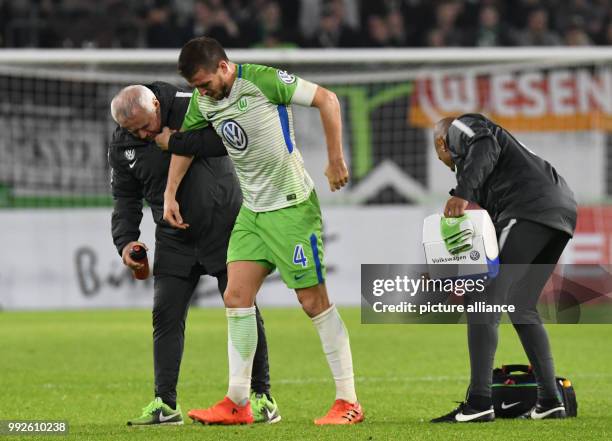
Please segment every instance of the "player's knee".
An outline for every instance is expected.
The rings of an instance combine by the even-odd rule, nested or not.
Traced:
[[[330,304],[327,296],[321,295],[318,293],[311,293],[313,294],[304,295],[300,296],[299,299],[302,307],[306,314],[310,317],[315,317],[329,308]]]
[[[225,306],[227,308],[241,308],[253,306],[250,301],[249,296],[245,293],[238,289],[228,286],[226,289],[223,297]]]
[[[229,289],[229,286],[225,291],[223,297],[225,307],[230,308],[238,307],[237,305],[239,302],[239,297],[237,292]]]

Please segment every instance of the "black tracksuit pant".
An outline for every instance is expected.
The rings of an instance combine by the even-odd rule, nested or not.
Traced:
[[[183,352],[185,324],[188,310],[193,293],[200,278],[200,267],[195,265],[190,275],[186,278],[169,275],[159,275],[155,277],[154,286],[153,327],[154,350],[155,396],[161,398],[166,404],[175,405],[176,401],[176,389]],[[251,388],[257,393],[269,394],[270,388],[268,354],[264,325],[259,309],[256,307],[256,313],[258,340],[253,366]],[[222,296],[227,286],[227,272],[225,271],[212,275],[217,278],[219,290]]]
[[[511,320],[532,366],[538,383],[538,399],[545,400],[557,398],[553,360],[548,337],[536,307],[540,295],[570,237],[567,233],[533,222],[519,219],[511,221],[498,231],[498,237],[500,244],[500,273],[486,290],[487,296],[494,296],[493,303],[503,303],[519,305],[521,310],[509,314]],[[471,369],[471,377],[468,402],[479,407],[485,407],[491,396],[492,371],[498,339],[498,328],[501,314],[488,314],[483,318],[483,312],[476,315],[468,315],[468,340]],[[466,296],[465,300],[468,304],[476,299]]]

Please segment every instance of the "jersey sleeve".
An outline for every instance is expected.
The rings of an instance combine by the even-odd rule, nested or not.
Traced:
[[[111,230],[113,241],[120,257],[124,248],[129,242],[138,240],[140,233],[140,225],[143,215],[142,211],[143,207],[143,186],[118,159],[117,149],[111,146],[108,151],[108,160],[111,172],[111,188],[113,200],[113,208],[111,220]]]
[[[485,123],[480,120],[461,119],[454,120],[449,130],[449,139],[453,139],[454,152],[453,159],[457,168],[457,186],[454,190],[453,194],[463,199],[476,202],[476,195],[479,189],[483,187],[487,179],[494,169],[501,153],[501,149],[497,140]]]
[[[181,131],[189,131],[203,128],[208,125],[208,121],[204,117],[201,112],[199,108],[198,102],[198,98],[200,95],[196,88],[193,93],[189,102],[188,108],[186,113],[181,127]]]
[[[266,66],[249,64],[240,66],[239,68],[244,79],[249,80],[259,88],[269,101],[275,104],[296,104],[306,106],[310,106],[317,88],[317,85],[291,74],[286,71]]]
[[[220,137],[217,135],[211,125],[202,129],[197,129],[186,132],[179,132],[173,133],[170,137],[168,147],[169,152],[183,156],[215,157],[227,155],[227,151],[222,142]]]

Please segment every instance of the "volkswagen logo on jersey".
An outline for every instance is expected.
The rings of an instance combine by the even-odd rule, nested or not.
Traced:
[[[279,79],[283,82],[287,84],[292,84],[296,79],[294,75],[290,74],[286,71],[282,70],[278,70],[277,72]]]
[[[242,128],[238,123],[233,120],[227,120],[222,123],[221,130],[223,136],[226,142],[232,147],[238,150],[245,150],[248,144],[248,139],[246,134]]]

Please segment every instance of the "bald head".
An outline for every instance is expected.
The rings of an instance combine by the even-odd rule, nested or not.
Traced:
[[[159,113],[159,102],[153,92],[147,87],[140,85],[132,85],[124,88],[117,93],[111,102],[111,114],[113,118],[121,127],[126,129],[139,138],[151,140],[161,131],[161,121]]]
[[[441,138],[439,137],[445,138],[448,132],[449,127],[451,126],[452,122],[455,118],[451,117],[447,117],[440,120],[435,124],[434,131],[434,138],[436,139]]]
[[[453,171],[455,166],[448,148],[447,139],[448,130],[455,118],[451,117],[447,117],[440,120],[435,124],[433,136],[434,138],[434,145],[439,159]]]
[[[120,125],[122,121],[125,121],[131,118],[137,113],[141,111],[154,111],[154,101],[156,101],[156,97],[150,89],[141,85],[132,85],[124,88],[117,93],[111,102],[111,113],[114,120]]]

